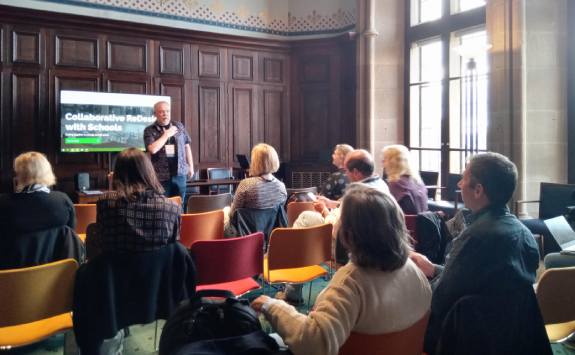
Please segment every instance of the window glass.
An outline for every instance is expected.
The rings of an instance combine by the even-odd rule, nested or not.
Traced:
[[[470,10],[486,5],[486,0],[452,0],[452,6],[451,4],[452,13],[464,12]]]
[[[411,0],[411,25],[414,26],[419,24],[436,20],[441,18],[442,12],[442,0]]]

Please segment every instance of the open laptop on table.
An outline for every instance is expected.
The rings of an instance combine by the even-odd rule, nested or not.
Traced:
[[[544,224],[545,223],[550,233],[560,247],[563,253],[568,254],[575,254],[575,232],[567,221],[564,216],[559,216],[554,218],[544,220]]]
[[[245,154],[236,154],[236,157],[240,165],[241,169],[245,170],[249,170],[250,166],[250,164]]]

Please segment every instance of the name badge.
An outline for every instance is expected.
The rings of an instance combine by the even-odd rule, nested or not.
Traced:
[[[173,144],[167,144],[163,147],[165,147],[166,156],[171,158],[175,156],[175,145]]]

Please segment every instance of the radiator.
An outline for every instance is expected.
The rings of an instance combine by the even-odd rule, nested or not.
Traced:
[[[330,172],[310,171],[304,172],[292,172],[292,188],[318,187],[322,186],[324,182],[328,179],[331,174]]]

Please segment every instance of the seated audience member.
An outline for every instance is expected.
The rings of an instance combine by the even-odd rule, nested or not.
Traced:
[[[332,164],[338,168],[338,171],[332,173],[325,183],[321,187],[320,194],[331,200],[337,200],[341,198],[349,181],[344,168],[344,163],[346,155],[354,149],[351,146],[346,144],[339,144],[335,146],[332,156]]]
[[[389,189],[386,183],[376,174],[374,174],[374,161],[372,156],[368,151],[361,149],[350,151],[346,156],[344,162],[344,167],[346,175],[351,183],[350,185],[361,184],[381,191],[390,194]],[[318,201],[314,207],[325,217],[329,212],[328,208],[336,208],[339,204],[339,200],[335,201],[322,196],[318,196]]]
[[[91,256],[100,251],[138,252],[156,250],[179,239],[181,206],[170,200],[163,195],[163,189],[157,178],[149,157],[143,152],[135,148],[128,148],[119,153],[116,159],[113,177],[113,187],[115,191],[107,193],[97,202],[97,222],[88,229],[87,245]]]
[[[250,177],[242,180],[238,186],[232,204],[230,211],[232,217],[236,210],[240,208],[265,209],[276,207],[284,204],[287,198],[287,192],[284,184],[272,175],[279,169],[279,158],[275,149],[271,146],[264,143],[260,143],[253,147],[251,154],[251,161],[249,173]]]
[[[256,311],[261,311],[294,354],[336,354],[352,332],[367,334],[383,334],[404,330],[417,322],[429,311],[431,292],[428,282],[423,274],[409,258],[410,248],[402,213],[391,196],[374,189],[363,186],[348,187],[343,199],[339,233],[344,244],[351,251],[351,261],[337,271],[330,282],[318,297],[313,310],[307,315],[298,313],[296,309],[283,301],[262,296],[253,301],[252,306]]]
[[[434,265],[423,254],[411,253],[411,258],[432,281],[433,294],[430,319],[426,335],[425,350],[429,355],[435,353],[447,315],[454,304],[466,296],[482,296],[491,305],[504,303],[511,293],[521,290],[522,294],[513,297],[534,298],[532,285],[535,281],[536,270],[539,262],[539,257],[537,245],[531,233],[515,216],[510,213],[506,205],[515,190],[517,177],[517,170],[514,164],[505,156],[495,153],[482,153],[470,158],[459,186],[465,206],[470,209],[469,223],[459,236],[454,239],[444,266]],[[509,349],[502,345],[498,345],[497,354],[504,354]],[[509,337],[508,341],[533,341],[530,337],[515,339]],[[535,304],[535,310],[531,314],[535,319],[541,317]],[[459,331],[464,332],[465,324],[460,324]],[[536,321],[529,325],[537,326]],[[532,312],[525,309],[525,313]]]
[[[427,189],[423,183],[416,168],[411,166],[409,149],[402,145],[390,145],[383,148],[383,165],[390,191],[397,201],[405,214],[417,214],[427,210]]]
[[[72,202],[67,195],[61,192],[49,190],[51,186],[55,185],[56,179],[50,163],[42,153],[36,152],[28,152],[19,155],[14,161],[15,181],[15,193],[0,195],[0,261],[0,265],[4,268],[30,266],[65,258],[70,257],[79,258],[83,248],[74,231],[76,224],[75,210]]]

